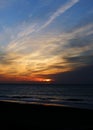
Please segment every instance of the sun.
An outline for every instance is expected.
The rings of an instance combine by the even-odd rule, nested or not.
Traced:
[[[43,79],[44,82],[51,82],[53,80],[51,79]]]
[[[45,82],[49,83],[53,81],[52,79],[48,78],[36,77],[35,76],[32,80],[32,81],[41,82]]]
[[[52,80],[50,79],[45,79],[46,82],[50,82]]]

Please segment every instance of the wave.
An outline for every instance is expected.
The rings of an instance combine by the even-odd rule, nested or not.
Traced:
[[[35,96],[25,95],[9,95],[3,96],[4,95],[0,96],[0,100],[11,101],[19,102],[22,103],[20,102],[31,103],[35,103],[46,104],[50,104],[55,105],[53,104],[59,105],[63,105],[71,107],[82,108],[93,109],[93,100],[91,99],[87,99],[73,98],[64,98],[52,97],[48,97],[46,96],[42,97],[34,95]]]

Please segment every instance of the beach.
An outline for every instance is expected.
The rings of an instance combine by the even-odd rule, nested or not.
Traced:
[[[93,110],[76,108],[64,106],[51,105],[45,104],[47,105],[39,104],[21,103],[16,102],[4,101],[0,101],[0,126],[4,127],[3,128],[7,126],[8,129],[27,129],[25,130],[31,129],[31,130],[35,129],[39,128],[37,129],[60,130],[92,130],[93,128]]]

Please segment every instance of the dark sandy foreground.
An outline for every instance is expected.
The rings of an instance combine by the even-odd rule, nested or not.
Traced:
[[[51,130],[93,130],[93,110],[80,109],[65,107],[53,106],[34,104],[23,104],[11,102],[6,102],[0,101],[0,130],[3,129],[1,130],[8,129],[6,130],[10,129],[15,130],[13,129],[20,130],[26,129],[24,130],[36,130],[34,129],[42,130],[46,130],[44,129]]]

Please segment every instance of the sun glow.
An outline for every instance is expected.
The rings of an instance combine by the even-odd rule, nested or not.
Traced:
[[[40,78],[36,78],[35,81],[40,82],[51,82],[52,80],[52,79]]]
[[[49,79],[44,79],[45,82],[51,82],[53,80]]]

